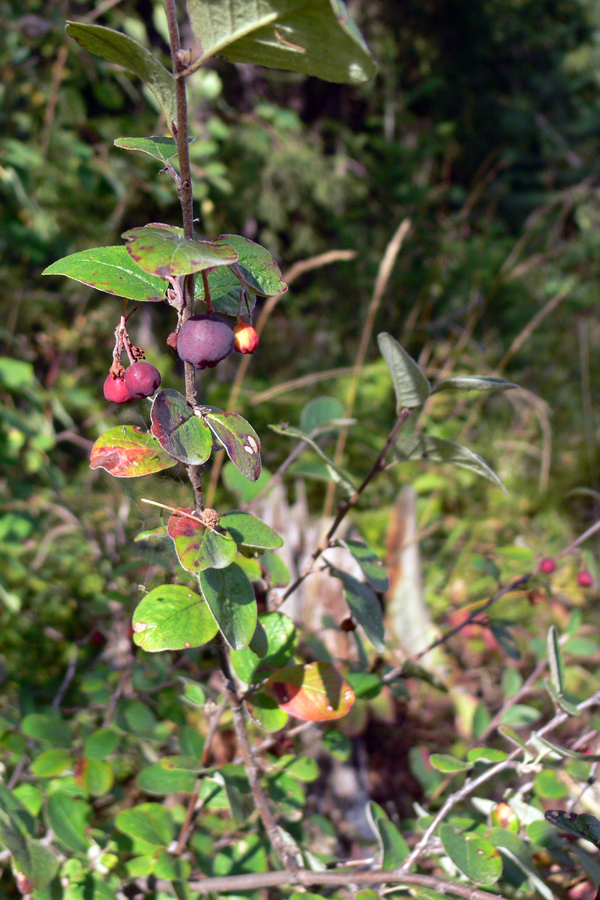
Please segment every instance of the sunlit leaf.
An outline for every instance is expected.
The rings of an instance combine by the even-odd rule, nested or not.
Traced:
[[[201,465],[208,459],[212,451],[212,437],[209,429],[203,418],[196,415],[184,396],[178,392],[170,389],[161,391],[154,398],[151,411],[151,431],[159,443],[169,455],[189,465]]]
[[[272,529],[256,516],[242,511],[232,510],[222,515],[220,521],[220,527],[229,533],[237,544],[260,549],[277,549],[283,545],[283,539]]]
[[[207,604],[226,641],[233,650],[240,650],[248,645],[255,631],[257,619],[257,606],[252,584],[240,566],[234,563],[225,569],[207,569],[201,572],[199,579],[200,587]]]
[[[135,263],[124,245],[95,248],[78,252],[58,260],[46,268],[42,274],[47,275],[62,275],[106,293],[140,302],[156,302],[164,300],[167,283],[164,279],[146,272]]]
[[[461,872],[474,882],[478,884],[493,884],[499,879],[502,873],[502,860],[499,852],[491,842],[476,834],[459,832],[449,824],[442,824],[439,829],[439,835],[445,851]]]
[[[171,841],[174,831],[172,819],[167,809],[157,803],[142,803],[131,809],[123,809],[116,815],[115,824],[119,831],[154,847],[168,847]]]
[[[217,266],[227,266],[237,261],[238,257],[237,252],[229,245],[186,239],[182,228],[159,223],[151,223],[144,226],[131,229],[123,233],[122,237],[127,241],[126,248],[132,259],[146,272],[166,278],[171,278],[197,272]]]
[[[248,63],[299,72],[333,82],[361,83],[375,76],[376,69],[369,50],[342,0],[257,0],[251,4],[240,0],[222,0],[218,3],[207,0],[187,0],[188,13],[193,30],[201,42],[202,54],[193,64],[192,70],[196,69],[212,56],[219,54],[232,62]]]
[[[177,120],[175,82],[172,75],[152,54],[136,41],[126,35],[112,29],[98,25],[69,22],[66,28],[67,33],[83,47],[101,58],[124,67],[138,76],[152,91],[162,110],[169,128]]]
[[[147,138],[125,137],[115,139],[114,144],[118,148],[142,152],[150,156],[163,163],[166,163],[171,158],[177,155],[177,146],[174,138],[162,136],[152,136]]]
[[[350,493],[354,493],[357,487],[350,476],[336,464],[333,460],[319,445],[311,436],[298,429],[285,424],[275,425],[272,424],[268,426],[276,433],[295,438],[301,440],[317,452],[326,463],[329,475],[329,479],[337,481]]]
[[[353,691],[332,664],[325,662],[316,662],[308,664],[288,666],[277,670],[269,676],[265,691],[278,702],[279,706],[295,717],[304,721],[327,721],[339,718],[347,714],[355,699]]]
[[[384,564],[370,547],[363,541],[356,539],[341,539],[339,538],[335,540],[335,545],[344,547],[349,550],[353,557],[359,565],[365,577],[375,592],[379,593],[386,593],[389,589],[389,580],[386,569]]]
[[[504,486],[498,477],[490,468],[481,457],[477,455],[467,448],[453,442],[434,436],[422,434],[412,434],[397,440],[392,450],[393,459],[397,463],[421,459],[433,462],[457,465],[485,478],[506,492]]]
[[[409,852],[409,848],[404,838],[379,805],[371,801],[367,806],[367,815],[378,838],[381,855],[381,868],[385,870],[392,870],[401,866]]]
[[[345,598],[352,614],[378,652],[382,653],[385,648],[385,631],[382,606],[377,596],[369,585],[359,581],[347,573],[332,567],[330,571],[333,576],[341,580],[344,587]]]
[[[224,448],[230,460],[243,475],[252,481],[257,481],[261,473],[262,465],[260,439],[250,424],[238,414],[225,412],[212,412],[206,412],[205,419],[208,426],[218,441]]]
[[[192,572],[198,572],[206,568],[224,568],[232,562],[237,554],[236,542],[227,534],[222,534],[201,524],[196,518],[190,518],[188,514],[193,514],[193,509],[180,508],[170,516],[168,527],[168,534],[173,540],[178,558],[183,568]]]
[[[165,451],[152,433],[144,432],[136,426],[119,426],[106,431],[95,443],[90,454],[90,468],[103,468],[116,477],[137,477],[157,472],[176,465],[176,461],[171,454]]]
[[[433,388],[432,393],[437,393],[445,391],[473,391],[488,392],[501,391],[518,388],[520,386],[500,378],[476,376],[457,376],[445,380],[439,383]]]
[[[90,846],[90,841],[86,834],[91,814],[91,807],[84,800],[73,797],[63,791],[54,791],[49,797],[47,802],[46,815],[48,826],[57,838],[69,849],[77,853],[86,854]]]
[[[231,664],[238,677],[247,684],[251,684],[254,680],[260,680],[268,669],[284,666],[294,655],[297,645],[297,634],[293,621],[286,615],[277,611],[261,615],[259,623],[264,631],[267,642],[267,652],[261,657],[249,647],[239,650],[232,650],[230,656]]]
[[[238,255],[237,266],[245,285],[253,293],[268,297],[287,291],[287,285],[281,281],[281,270],[271,254],[262,246],[240,235],[223,234],[213,243],[234,248]],[[242,306],[242,314],[246,311]]]
[[[431,385],[419,366],[390,334],[384,332],[379,334],[377,338],[380,351],[385,360],[391,375],[396,395],[396,412],[398,413],[404,408],[413,408],[421,406],[429,396],[431,392]]]
[[[165,650],[179,650],[203,645],[211,640],[216,635],[218,628],[203,598],[184,585],[161,585],[148,593],[137,606],[133,616],[134,642],[148,652],[155,652]]]

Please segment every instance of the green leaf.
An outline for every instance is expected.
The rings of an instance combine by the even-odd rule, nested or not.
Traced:
[[[33,365],[29,362],[11,357],[0,357],[0,382],[7,390],[21,393],[28,388],[34,387],[36,379]]]
[[[436,769],[445,773],[450,774],[457,772],[470,770],[473,766],[473,763],[464,761],[447,754],[440,754],[436,753],[430,755],[430,764]]]
[[[384,684],[380,676],[374,672],[356,671],[346,673],[346,679],[354,691],[357,699],[372,699],[378,696],[383,688]]]
[[[342,484],[349,493],[354,493],[357,488],[350,476],[334,463],[333,459],[307,434],[300,430],[292,427],[287,424],[274,425],[270,423],[269,427],[276,433],[301,440],[317,452],[326,463],[331,480],[335,480]]]
[[[425,459],[432,462],[447,463],[457,465],[485,478],[506,492],[502,483],[496,475],[487,465],[484,460],[467,448],[450,441],[430,435],[418,434],[413,434],[397,440],[392,450],[394,461],[398,463],[419,459]]]
[[[266,669],[283,666],[293,658],[297,645],[297,634],[293,621],[286,615],[278,611],[261,615],[259,623],[264,630],[267,641],[267,653],[261,657],[249,647],[239,650],[232,650],[230,654],[231,665],[240,679],[249,685],[254,681],[261,680]]]
[[[22,732],[28,737],[49,742],[56,745],[69,747],[71,742],[71,731],[67,723],[60,716],[38,713],[33,713],[28,715],[22,720],[21,727]]]
[[[365,542],[355,539],[348,539],[344,540],[339,538],[334,541],[336,546],[344,547],[349,550],[353,557],[359,565],[365,577],[373,589],[378,593],[386,593],[389,589],[389,579],[384,564]]]
[[[181,769],[174,769],[165,764],[159,763],[147,767],[140,772],[137,778],[138,785],[144,792],[161,796],[181,792],[190,793],[194,790],[197,780],[197,775],[193,772]]]
[[[199,584],[207,604],[220,630],[230,647],[235,650],[243,649],[250,643],[256,627],[257,617],[257,607],[254,591],[250,581],[239,565],[234,563],[224,570],[207,569],[200,573]]]
[[[281,270],[271,254],[262,246],[240,235],[223,234],[213,243],[234,248],[238,255],[237,265],[245,286],[253,293],[268,297],[287,292],[287,285],[281,281]],[[242,314],[247,311],[243,306]]]
[[[568,813],[561,810],[547,810],[545,813],[546,820],[559,829],[572,833],[589,841],[600,849],[600,821],[594,816],[590,814],[584,814]]]
[[[69,751],[65,749],[59,749],[55,748],[46,751],[37,756],[33,762],[31,768],[34,775],[41,778],[53,777],[61,774],[72,766],[72,759]]]
[[[164,279],[147,273],[133,261],[124,245],[95,248],[75,253],[56,261],[45,269],[42,274],[47,275],[62,275],[114,296],[122,297],[138,302],[158,302],[164,300],[167,284]]]
[[[530,883],[532,891],[536,891],[546,900],[555,900],[553,892],[539,876],[532,855],[525,841],[504,828],[492,827],[489,836],[492,843],[497,846],[501,853],[522,871]],[[545,825],[545,822],[537,822],[533,824]]]
[[[91,843],[86,834],[91,814],[91,808],[84,800],[73,797],[62,791],[56,791],[49,796],[47,805],[46,816],[48,826],[59,840],[70,850],[86,855]]]
[[[4,846],[12,855],[13,868],[19,890],[23,894],[29,894],[35,891],[43,890],[52,880],[58,870],[59,862],[58,858],[52,850],[29,836],[24,830],[22,825],[16,817],[2,808],[0,812],[0,845]]]
[[[173,822],[167,809],[158,803],[142,803],[133,808],[120,811],[115,818],[115,824],[119,831],[133,838],[137,841],[141,841],[154,847],[168,847],[174,835]]]
[[[261,473],[257,481],[253,482],[246,478],[233,463],[227,461],[223,468],[223,480],[228,490],[237,495],[239,500],[243,503],[248,503],[272,481],[272,474],[268,469],[262,468]]]
[[[186,239],[182,228],[160,223],[151,223],[144,226],[131,229],[122,234],[123,239],[127,241],[127,251],[135,262],[145,271],[163,278],[172,278],[201,271],[218,266],[228,266],[237,261],[238,257],[237,252],[230,245]]]
[[[156,652],[164,650],[179,650],[206,644],[215,636],[218,630],[212,615],[202,597],[182,585],[163,585],[154,589],[144,597],[135,610],[133,618],[134,642],[148,652]]]
[[[238,414],[234,413],[209,411],[204,414],[205,421],[217,440],[224,448],[230,460],[245,477],[254,482],[260,477],[262,466],[260,439],[250,424]]]
[[[500,378],[476,376],[456,376],[438,383],[432,390],[432,394],[447,391],[479,391],[486,392],[501,391],[518,388],[520,386]]]
[[[334,398],[328,397],[317,397],[307,403],[302,410],[300,421],[300,427],[303,432],[312,436],[316,432],[324,430],[329,426],[334,430],[336,426],[336,420],[341,420],[344,416],[344,408],[340,401]]]
[[[110,792],[114,782],[114,773],[110,765],[106,762],[94,759],[83,759],[81,767],[80,776],[81,786],[92,796],[97,797],[101,797]]]
[[[241,0],[222,0],[218,4],[207,0],[187,0],[188,13],[193,30],[201,43],[202,53],[190,68],[191,72],[200,67],[210,57],[220,54],[230,61],[273,67],[315,76],[328,81],[343,83],[361,83],[374,77],[376,69],[369,50],[342,0],[257,0],[251,4]]]
[[[385,870],[391,870],[400,867],[409,853],[409,848],[404,838],[390,820],[382,808],[374,802],[370,802],[367,806],[367,815],[377,836],[382,857],[381,868]]]
[[[322,742],[326,749],[330,753],[336,758],[342,761],[347,761],[350,757],[352,750],[352,744],[347,736],[335,728],[331,728],[322,735]]]
[[[136,426],[123,425],[110,429],[98,438],[92,448],[90,459],[90,468],[103,468],[115,477],[138,477],[164,470],[177,464],[170,453],[165,451],[152,433],[143,431]]]
[[[231,266],[222,266],[207,273],[211,302],[214,312],[237,317],[240,307],[240,303],[243,299],[242,310],[249,314],[255,309],[256,296],[248,291],[242,299],[243,283]],[[195,299],[202,302],[206,303],[204,282],[203,278],[197,278],[195,282]]]
[[[486,762],[497,763],[505,760],[509,755],[505,752],[494,748],[482,747],[476,747],[471,749],[467,753],[467,759],[471,762],[476,762],[480,760]]]
[[[283,545],[283,539],[272,529],[256,516],[242,511],[233,510],[221,516],[220,521],[220,527],[227,531],[234,540],[236,544],[259,549],[277,549]]]
[[[266,579],[272,587],[279,588],[284,588],[290,583],[291,577],[290,573],[286,565],[279,555],[271,551],[267,551],[260,557],[260,566]]]
[[[576,704],[571,702],[565,698],[563,694],[558,691],[554,683],[547,679],[544,679],[544,685],[547,691],[559,708],[569,716],[577,716],[580,712]]]
[[[139,77],[151,90],[164,114],[169,130],[177,119],[175,83],[173,76],[153,55],[140,44],[131,38],[112,29],[97,25],[68,22],[66,32],[83,47],[101,58],[124,67]]]
[[[119,732],[111,728],[100,728],[85,739],[84,748],[84,754],[87,759],[97,759],[101,760],[108,756],[112,755],[116,750],[120,740],[120,736]]]
[[[161,136],[152,136],[148,138],[124,137],[115,139],[114,144],[116,147],[129,150],[142,152],[151,156],[162,163],[166,163],[171,158],[177,155],[177,146],[174,138]],[[190,143],[195,139],[191,138]]]
[[[385,631],[382,608],[379,599],[370,586],[359,581],[347,573],[331,567],[330,574],[343,582],[345,598],[352,614],[378,652],[382,653],[385,648]]]
[[[446,853],[462,873],[468,878],[478,884],[493,884],[500,878],[502,871],[502,860],[499,852],[491,842],[477,835],[469,833],[465,834],[457,831],[450,824],[442,824],[439,829],[439,835]]]
[[[396,396],[396,411],[398,415],[403,408],[415,408],[421,406],[427,399],[431,392],[431,386],[428,380],[418,365],[392,336],[385,332],[378,335],[377,339],[380,351],[389,369],[392,379]]]
[[[558,632],[556,626],[551,625],[548,631],[547,639],[548,659],[552,683],[559,695],[562,695],[564,691],[564,662],[559,640]]]
[[[156,396],[151,407],[151,431],[161,446],[171,456],[187,465],[202,465],[210,456],[212,449],[212,436],[203,418],[196,415],[183,395],[173,390],[162,390]]]
[[[194,513],[191,508],[180,508],[170,516],[167,530],[174,543],[178,558],[183,568],[192,572],[198,572],[206,568],[224,568],[231,564],[237,555],[237,549],[236,542],[227,534],[222,534],[212,529],[206,527],[194,518],[189,518],[188,514]]]

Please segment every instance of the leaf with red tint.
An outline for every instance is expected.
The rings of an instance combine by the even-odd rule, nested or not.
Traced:
[[[188,465],[201,465],[206,462],[212,452],[212,435],[202,417],[196,415],[184,396],[175,390],[167,389],[158,393],[153,402],[151,412],[151,431],[162,447],[172,456]]]
[[[115,477],[137,477],[157,472],[175,465],[177,461],[163,449],[153,434],[145,432],[135,426],[117,426],[104,433],[94,444],[90,457],[90,468],[103,468]]]
[[[302,721],[326,721],[336,719],[346,715],[354,703],[355,697],[353,690],[334,667],[329,662],[316,662],[305,665],[295,665],[281,668],[272,673],[267,682],[265,691],[277,701],[279,707]]]
[[[250,424],[238,414],[226,412],[208,411],[205,416],[207,424],[220,444],[224,447],[231,461],[244,476],[252,481],[257,481],[260,475],[262,467],[260,438]]]
[[[237,553],[237,546],[234,540],[227,534],[222,534],[206,527],[195,518],[191,518],[189,514],[194,513],[192,509],[180,508],[170,516],[167,530],[169,535],[173,540],[178,558],[182,567],[188,571],[197,572],[207,568],[225,568],[234,560]]]

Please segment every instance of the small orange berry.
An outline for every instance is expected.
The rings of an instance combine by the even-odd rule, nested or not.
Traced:
[[[235,341],[234,346],[236,351],[245,354],[253,354],[259,344],[259,338],[255,328],[249,323],[245,322],[239,318],[237,323],[233,330],[235,337]]]

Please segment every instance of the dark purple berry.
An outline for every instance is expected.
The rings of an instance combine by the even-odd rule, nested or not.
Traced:
[[[181,359],[199,369],[207,367],[213,367],[233,351],[235,338],[233,330],[226,321],[215,315],[197,315],[189,318],[180,328],[177,341],[177,350]]]
[[[138,361],[129,366],[125,373],[125,384],[132,397],[138,399],[152,396],[160,385],[161,381],[161,375],[156,367],[145,361]]]

